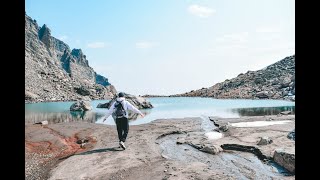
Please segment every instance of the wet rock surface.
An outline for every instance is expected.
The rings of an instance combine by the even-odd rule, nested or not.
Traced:
[[[295,154],[292,152],[281,149],[276,149],[274,153],[274,154],[273,158],[275,162],[276,162],[280,165],[284,167],[289,171],[292,173],[295,173]]]
[[[286,137],[288,132],[295,128],[293,123],[254,128],[238,128],[231,126],[222,138],[213,140],[204,135],[208,132],[204,127],[202,118],[185,118],[180,119],[157,120],[147,124],[130,126],[128,138],[126,142],[127,149],[123,151],[118,144],[117,132],[114,126],[88,123],[69,123],[49,124],[47,128],[43,128],[39,125],[26,126],[26,140],[28,153],[34,152],[35,147],[31,143],[38,143],[38,148],[48,149],[45,142],[54,142],[50,151],[58,152],[61,158],[55,165],[42,169],[47,175],[48,179],[72,179],[76,177],[86,179],[102,179],[106,177],[117,179],[158,179],[227,179],[255,179],[259,178],[268,179],[294,179],[294,175],[286,174],[288,172],[281,166],[272,165],[274,149],[289,149],[294,148],[294,142]],[[270,117],[247,117],[249,118],[216,119],[216,125],[223,121],[237,122],[249,120],[253,121],[265,119]],[[274,142],[264,146],[255,145],[260,138],[265,136],[272,138]],[[271,117],[276,121],[285,118],[294,120],[294,116]],[[60,154],[59,148],[54,147],[65,147],[69,149]],[[258,149],[265,158],[261,158],[257,155]],[[31,159],[26,159],[27,163],[31,163]],[[55,130],[50,133],[43,131],[50,131],[50,129]]]

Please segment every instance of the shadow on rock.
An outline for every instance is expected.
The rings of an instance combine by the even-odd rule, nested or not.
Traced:
[[[99,149],[88,151],[82,153],[70,155],[59,159],[60,160],[64,160],[72,156],[79,155],[85,155],[97,153],[100,153],[112,151],[124,151],[122,148],[118,147],[114,147],[110,148],[107,148]]]
[[[99,153],[111,151],[123,151],[123,149],[119,147],[114,147],[110,148],[106,148],[93,150],[85,152],[78,154],[74,154],[77,155],[84,155],[96,153]]]

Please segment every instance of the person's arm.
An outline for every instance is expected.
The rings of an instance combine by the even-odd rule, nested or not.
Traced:
[[[113,113],[115,105],[115,102],[113,102],[113,104],[111,106],[108,110],[106,115],[103,119],[103,122]]]
[[[128,101],[127,104],[128,109],[134,112],[140,114],[143,118],[144,116],[144,114],[130,103]]]

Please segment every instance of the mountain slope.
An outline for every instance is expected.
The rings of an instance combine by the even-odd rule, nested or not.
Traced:
[[[208,88],[203,88],[198,90],[194,90],[186,93],[181,94],[171,95],[171,97],[183,96],[184,97],[211,97],[219,99],[233,99],[237,98],[246,99],[285,99],[294,100],[295,96],[295,55],[284,58],[279,61],[260,70],[256,71],[249,71],[244,74],[240,74],[236,77],[230,80],[225,80],[224,82],[218,83]]]
[[[25,102],[58,101],[64,101],[82,99],[86,96],[92,99],[100,99],[111,98],[116,92],[115,88],[108,82],[108,79],[96,73],[89,65],[88,61],[83,53],[81,49],[74,49],[70,50],[69,46],[62,41],[56,38],[51,36],[51,30],[45,25],[39,27],[35,20],[26,15],[25,16]]]

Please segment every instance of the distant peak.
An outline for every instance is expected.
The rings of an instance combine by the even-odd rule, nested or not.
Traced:
[[[39,38],[42,39],[42,37],[47,35],[51,35],[51,31],[47,26],[45,23],[40,29],[39,32]]]

